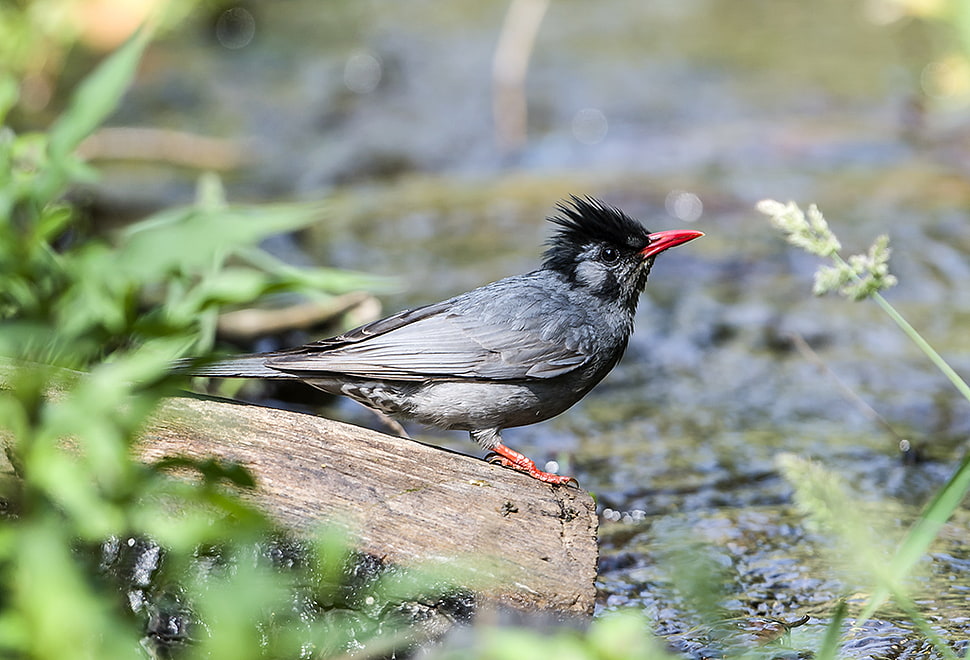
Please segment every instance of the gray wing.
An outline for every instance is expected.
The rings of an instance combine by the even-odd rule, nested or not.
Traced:
[[[549,293],[543,290],[517,291],[516,304],[510,307],[501,290],[482,288],[487,297],[466,295],[452,300],[405,312],[361,327],[340,336],[268,358],[265,364],[270,368],[304,377],[322,373],[397,380],[423,380],[437,378],[482,378],[503,380],[554,377],[568,372],[586,363],[590,355],[569,339],[569,330],[543,309],[549,305]]]

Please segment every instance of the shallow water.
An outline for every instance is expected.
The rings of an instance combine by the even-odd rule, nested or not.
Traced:
[[[210,36],[206,16],[151,48],[142,78],[117,122],[164,125],[242,141],[250,164],[225,176],[233,199],[331,199],[330,212],[304,238],[303,249],[316,262],[397,277],[401,289],[382,298],[388,311],[436,300],[536,265],[554,202],[569,193],[601,195],[657,229],[693,225],[708,236],[662,257],[653,272],[627,355],[613,374],[580,404],[553,422],[506,432],[506,442],[540,460],[555,460],[599,498],[602,536],[599,611],[631,606],[646,611],[674,646],[700,657],[727,643],[701,626],[665,564],[675,530],[686,528],[720,570],[725,621],[812,619],[790,631],[795,650],[815,646],[832,608],[848,587],[822,553],[827,542],[807,529],[775,464],[782,451],[813,457],[843,475],[861,499],[883,509],[877,517],[902,526],[953,469],[970,429],[968,405],[874,305],[810,296],[815,259],[788,249],[752,206],[763,197],[819,203],[849,252],[862,251],[879,232],[891,234],[899,286],[887,295],[963,375],[970,373],[970,251],[965,114],[921,95],[920,79],[930,55],[931,28],[912,20],[882,26],[862,4],[705,1],[589,4],[568,0],[550,5],[540,29],[528,76],[529,139],[516,150],[504,150],[496,143],[491,114],[491,58],[504,13],[504,5],[356,2],[290,2],[255,8],[257,35],[247,47],[229,51]],[[967,639],[970,588],[965,518],[951,525],[928,562],[922,612],[954,643]],[[123,201],[163,205],[189,198],[194,172],[109,166],[104,188]],[[891,612],[851,634],[847,655],[897,657],[922,650],[922,638]],[[371,416],[339,402],[326,413],[371,425]],[[457,433],[440,440],[465,452],[476,449]],[[898,451],[901,437],[917,448],[922,461]],[[793,334],[805,341],[815,356],[800,350]]]

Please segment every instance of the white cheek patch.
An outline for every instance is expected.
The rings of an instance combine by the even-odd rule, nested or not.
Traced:
[[[583,286],[595,288],[602,283],[606,275],[601,265],[597,262],[584,260],[579,262],[574,271],[577,282]]]

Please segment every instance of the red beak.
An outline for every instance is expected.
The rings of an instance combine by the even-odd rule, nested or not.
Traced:
[[[669,230],[665,231],[657,232],[648,235],[649,243],[641,252],[641,256],[645,259],[652,257],[668,249],[703,236],[703,232],[691,230]]]

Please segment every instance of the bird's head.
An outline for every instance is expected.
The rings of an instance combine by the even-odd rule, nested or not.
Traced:
[[[667,249],[702,236],[702,232],[690,230],[673,230],[651,233],[637,221],[620,210],[594,198],[572,196],[570,200],[557,204],[558,214],[548,219],[561,229],[549,240],[543,267],[559,272],[574,286],[583,288],[595,295],[609,301],[619,301],[634,309],[639,295],[643,290],[649,273],[656,256]]]

